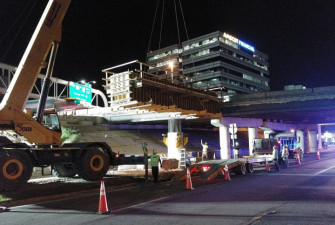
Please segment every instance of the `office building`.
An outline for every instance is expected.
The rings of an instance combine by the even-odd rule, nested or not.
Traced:
[[[269,71],[268,56],[257,50],[254,46],[250,45],[227,33],[218,31],[205,35],[183,42],[180,47],[176,44],[165,48],[154,51],[150,51],[147,55],[148,63],[157,67],[171,70],[168,65],[172,63],[174,72],[181,72],[186,76],[195,78],[198,81],[193,83],[201,87],[207,85],[199,81],[204,81],[208,83],[212,83],[225,88],[223,95],[230,95],[244,93],[264,92],[269,90]],[[220,97],[222,91],[216,90]],[[150,72],[154,72],[153,67]]]

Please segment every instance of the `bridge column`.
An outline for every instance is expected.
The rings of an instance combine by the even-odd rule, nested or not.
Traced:
[[[257,139],[258,134],[257,136],[257,128],[252,127],[248,127],[248,132],[249,148],[249,154],[250,156],[253,155],[253,143],[255,142],[253,142],[256,137]]]
[[[308,149],[305,149],[305,144],[304,135],[304,131],[300,130],[298,130],[296,131],[297,147],[299,147],[305,151]]]
[[[227,123],[223,124],[221,120],[222,119],[211,119],[211,124],[214,126],[219,128],[220,149],[220,153],[221,159],[230,159],[230,136],[228,130],[228,126],[225,126],[230,123]]]
[[[179,144],[182,143],[183,143],[183,134],[181,131],[181,120],[179,119],[169,119],[168,122],[168,132],[167,136],[168,140],[167,139],[168,153],[168,158],[170,158],[177,159],[180,163],[181,155],[181,149],[183,144]]]
[[[308,130],[307,139],[308,147],[307,151],[304,149],[306,152],[311,153],[316,152],[317,150],[317,135],[315,130]]]
[[[321,125],[318,124],[317,127],[318,125],[318,137],[317,135],[318,143],[318,149],[322,149],[322,138]]]
[[[230,140],[228,131],[228,127],[224,125],[221,125],[219,128],[220,147],[220,151],[221,159],[229,159],[230,157]]]

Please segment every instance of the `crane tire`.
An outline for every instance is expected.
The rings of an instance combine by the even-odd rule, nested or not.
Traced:
[[[76,168],[75,170],[74,164],[54,164],[56,165],[52,165],[51,170],[53,175],[57,177],[67,177],[71,178],[75,176],[77,173]]]
[[[107,172],[109,168],[109,161],[110,163],[109,157],[105,150],[102,147],[98,146],[94,146],[84,151],[84,152],[79,159],[77,159],[75,164],[76,170],[79,176],[80,177],[86,180],[99,180],[103,178]]]
[[[25,152],[21,150],[7,150],[0,152],[0,190],[6,191],[10,191],[18,189],[21,186],[25,184],[29,180],[31,176],[33,171],[33,167],[31,159],[29,155]]]

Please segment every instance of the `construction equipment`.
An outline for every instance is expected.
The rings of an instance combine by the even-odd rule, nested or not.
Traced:
[[[273,138],[265,139],[256,138],[253,142],[253,155],[261,155],[272,154],[273,146],[275,145],[280,146],[280,142],[278,142],[278,140]]]
[[[275,144],[280,150],[282,145],[283,146],[287,145],[288,147],[289,154],[289,158],[295,158],[296,153],[295,149],[298,147],[302,148],[303,144],[298,136],[297,131],[291,130],[292,131],[288,131],[279,133],[274,133],[270,134],[270,137],[268,138],[263,139],[259,138],[254,139],[253,150],[253,155],[267,155],[272,154],[273,148]],[[302,158],[301,156],[300,154],[300,158]]]
[[[30,177],[34,167],[42,167],[51,166],[54,174],[63,177],[72,177],[77,174],[82,178],[88,180],[99,180],[105,175],[109,168],[110,164],[120,163],[119,159],[109,146],[104,142],[98,142],[62,144],[60,137],[62,133],[57,114],[54,112],[45,112],[45,104],[48,93],[50,80],[52,73],[58,46],[61,39],[61,29],[62,21],[67,11],[71,1],[69,0],[49,0],[44,12],[27,47],[14,76],[0,105],[0,190],[11,190],[16,189],[26,182]],[[41,68],[47,65],[45,61],[50,49],[51,49],[47,71],[42,90],[38,108],[36,112],[28,112],[24,111],[24,106],[40,72]]]

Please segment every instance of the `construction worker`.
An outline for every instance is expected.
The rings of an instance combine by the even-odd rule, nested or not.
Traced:
[[[207,160],[208,156],[207,154],[208,146],[207,142],[204,143],[204,145],[201,139],[201,144],[203,148],[202,155],[202,160]]]
[[[288,167],[288,161],[289,151],[288,146],[287,144],[283,146],[282,153],[282,157],[283,167],[286,168]]]
[[[299,155],[300,162],[302,163],[303,162],[303,158],[304,152],[302,148],[298,147],[292,152],[296,153],[296,155]]]
[[[278,171],[280,170],[278,161],[279,159],[279,155],[277,147],[277,145],[274,145],[273,148],[272,157],[273,155],[273,160],[276,172],[277,171]]]
[[[154,183],[158,183],[158,179],[159,167],[158,168],[159,162],[161,166],[162,165],[160,157],[157,154],[157,152],[154,148],[153,150],[153,155],[150,156],[152,172],[153,180],[154,178]]]

